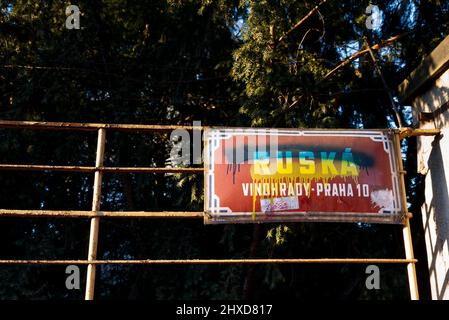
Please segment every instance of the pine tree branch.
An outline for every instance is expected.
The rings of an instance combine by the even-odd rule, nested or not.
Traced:
[[[355,53],[342,62],[336,67],[330,71],[324,76],[323,80],[326,79],[332,75],[338,70],[343,67],[349,64],[353,61],[362,56],[370,52],[370,48],[365,48]],[[377,44],[370,46],[371,50],[378,50],[383,47],[388,46],[400,39],[409,33],[409,32],[394,36]]]
[[[395,102],[393,98],[393,94],[386,81],[382,71],[373,52],[373,50],[371,50],[371,46],[368,41],[367,37],[364,37],[365,42],[368,49],[376,71],[381,79],[385,90],[388,94],[390,101],[392,110],[396,118],[397,124],[400,128],[404,127],[403,124],[401,117]]]
[[[318,10],[320,6],[327,2],[327,0],[322,0],[319,4],[314,7],[311,11],[299,21],[290,29],[283,35],[278,39],[278,43],[282,41],[286,38],[293,32],[296,30],[309,18]]]

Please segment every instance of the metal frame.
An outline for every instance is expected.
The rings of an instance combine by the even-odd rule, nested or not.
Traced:
[[[104,173],[203,173],[205,168],[160,168],[138,167],[104,167],[103,164],[107,130],[114,131],[149,132],[169,132],[176,129],[195,130],[202,130],[204,127],[162,125],[110,124],[53,122],[14,121],[0,120],[0,128],[11,128],[41,130],[97,131],[98,135],[95,167],[81,166],[63,166],[12,164],[0,164],[0,170],[7,171],[54,171],[94,173],[94,190],[91,211],[61,210],[26,210],[0,209],[0,217],[12,216],[17,217],[54,217],[77,218],[90,218],[90,229],[88,258],[84,260],[0,260],[0,265],[59,265],[76,264],[88,266],[85,296],[86,301],[94,298],[96,266],[104,264],[226,264],[278,264],[282,263],[295,264],[337,263],[350,264],[368,264],[372,263],[387,264],[407,264],[407,270],[409,282],[411,299],[419,299],[415,265],[418,261],[414,259],[409,220],[411,216],[407,211],[403,224],[403,233],[406,259],[400,259],[327,258],[317,259],[188,259],[166,260],[98,260],[97,256],[99,225],[100,218],[158,218],[203,219],[204,212],[175,212],[171,211],[161,212],[131,211],[127,212],[113,211],[101,211],[100,201],[101,197],[101,181]],[[397,136],[396,143],[397,153],[401,154],[400,144],[399,140],[408,136],[427,135],[437,135],[440,130],[407,129],[396,130]],[[404,179],[400,179],[403,187],[403,196],[405,200],[405,188]],[[398,163],[403,177],[404,173],[400,157]]]
[[[241,136],[248,137],[259,134],[270,136],[318,137],[329,136],[370,138],[381,144],[388,144],[390,165],[395,165],[391,169],[398,181],[392,181],[394,196],[399,206],[391,212],[383,214],[379,213],[337,212],[316,212],[312,211],[302,212],[284,212],[267,216],[264,212],[248,212],[232,211],[225,207],[210,205],[211,190],[209,188],[214,184],[214,180],[210,181],[212,169],[209,162],[214,161],[211,153],[204,156],[204,183],[206,190],[204,197],[205,224],[247,223],[251,222],[258,223],[295,222],[336,222],[355,223],[360,222],[382,224],[402,224],[405,213],[406,202],[403,201],[402,186],[399,175],[403,170],[399,165],[396,158],[400,156],[396,151],[395,139],[399,131],[392,129],[322,129],[318,128],[296,129],[279,129],[253,128],[243,128],[239,127],[223,128],[211,127],[204,130],[204,151],[210,151],[209,143],[221,143],[218,141],[235,136]]]

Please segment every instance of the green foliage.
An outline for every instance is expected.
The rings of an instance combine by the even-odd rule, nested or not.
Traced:
[[[286,235],[291,231],[288,226],[284,225],[280,225],[276,227],[269,229],[267,233],[267,239],[271,240],[276,246],[284,244],[286,241]]]

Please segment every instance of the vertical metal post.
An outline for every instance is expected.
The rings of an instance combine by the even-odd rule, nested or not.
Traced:
[[[88,259],[90,261],[96,260],[97,256],[97,250],[100,217],[95,217],[91,218],[89,242]],[[100,208],[102,180],[102,172],[96,169],[94,179],[93,196],[92,207],[92,211],[98,211]],[[93,300],[94,294],[96,270],[96,264],[89,264],[87,270],[86,288],[85,295],[85,300]],[[103,166],[105,143],[105,137],[106,133],[105,129],[99,129],[98,134],[96,158],[96,162],[95,164],[96,168]]]
[[[415,263],[407,263],[407,269],[408,279],[410,291],[411,300],[419,300],[419,294],[417,280]],[[403,228],[403,234],[405,251],[406,259],[414,259],[413,247],[410,227],[409,218],[410,217],[406,216]]]
[[[405,252],[406,259],[414,259],[413,246],[411,233],[409,220],[412,215],[408,212],[404,178],[405,172],[403,166],[402,160],[402,156],[399,133],[394,136],[396,152],[398,163],[398,167],[400,174],[400,180],[402,192],[402,196],[404,205],[405,217],[403,223],[403,236]],[[415,263],[411,262],[407,264],[407,270],[409,286],[411,300],[419,300],[419,295]]]

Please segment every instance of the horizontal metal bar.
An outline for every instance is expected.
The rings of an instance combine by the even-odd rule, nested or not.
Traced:
[[[61,210],[26,210],[4,209],[0,209],[0,217],[44,217],[89,218],[94,217],[117,218],[183,218],[187,219],[192,218],[203,218],[203,212],[199,211],[161,211],[163,212],[151,211],[83,211]]]
[[[177,129],[194,130],[203,130],[205,127],[198,126],[166,125],[154,125],[132,124],[114,124],[92,123],[82,123],[60,122],[47,122],[25,121],[20,121],[0,120],[0,128],[11,128],[34,129],[59,130],[86,131],[95,131],[99,129],[105,129],[119,131],[171,131]]]
[[[416,263],[418,259],[393,259],[361,258],[320,258],[316,259],[180,259],[173,260],[169,259],[157,260],[76,260],[0,260],[0,264],[9,265],[20,264],[25,265],[29,264],[46,265],[67,265],[71,264],[78,265],[95,264],[99,265],[104,264],[134,264],[157,265],[163,265],[172,264],[182,265],[193,264],[197,265],[216,264],[401,264]]]
[[[147,167],[101,167],[97,169],[104,172],[117,173],[204,173],[204,167],[198,168],[181,168],[159,167],[155,168]]]
[[[54,171],[77,172],[93,172],[97,171],[113,173],[203,173],[205,168],[186,168],[156,167],[105,167],[83,166],[70,166],[40,165],[16,164],[0,164],[0,171]]]
[[[156,131],[168,132],[176,129],[195,130],[203,130],[209,127],[205,126],[195,126],[173,125],[129,124],[117,124],[95,123],[54,122],[24,121],[4,120],[0,120],[0,128],[11,128],[34,129],[61,130],[84,131],[95,131],[99,129],[105,129],[119,131],[134,131],[138,132],[147,131],[151,132]],[[440,129],[423,129],[402,128],[394,130],[400,133],[401,137],[425,135],[436,135],[440,133]],[[279,130],[313,130],[315,129],[287,128],[276,128]],[[348,130],[346,129],[332,129],[333,131],[338,130]],[[372,129],[375,130],[387,130],[385,129]]]
[[[268,215],[262,212],[255,212],[254,214],[250,212],[208,213],[205,214],[205,224],[226,224],[231,222],[235,224],[240,223],[262,223],[303,222],[327,222],[350,223],[367,223],[402,224],[404,213],[386,215],[377,213],[349,212],[282,212],[282,214],[278,214]]]
[[[399,131],[399,135],[401,139],[414,136],[434,136],[440,134],[441,130],[439,129],[422,129],[404,128],[400,128]]]

